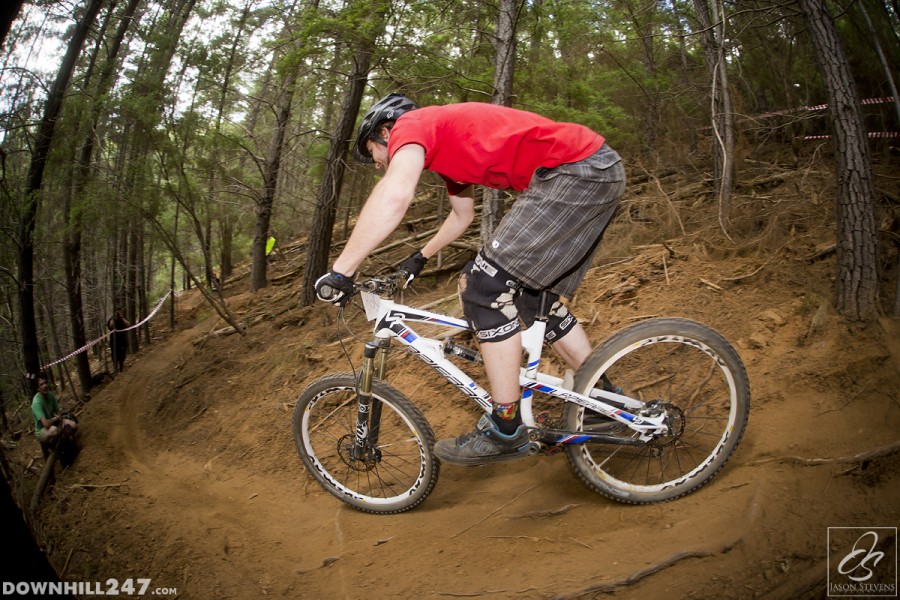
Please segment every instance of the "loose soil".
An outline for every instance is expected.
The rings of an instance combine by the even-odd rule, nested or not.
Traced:
[[[270,269],[274,284],[254,294],[248,290],[247,266],[223,289],[230,308],[248,327],[246,336],[226,334],[227,326],[195,290],[178,294],[176,331],[167,331],[164,316],[153,320],[153,343],[128,360],[126,370],[80,407],[82,453],[73,467],[60,474],[38,510],[39,537],[57,571],[72,582],[149,577],[164,598],[568,598],[613,595],[619,598],[689,598],[825,597],[828,527],[896,527],[900,522],[900,323],[888,317],[866,326],[844,321],[830,309],[835,270],[831,175],[828,166],[804,171],[769,167],[756,178],[745,170],[731,242],[696,218],[715,211],[701,184],[688,181],[663,197],[655,182],[635,183],[597,262],[572,305],[594,341],[648,316],[682,316],[706,322],[732,341],[745,362],[751,382],[752,408],[746,435],[730,463],[706,486],[681,500],[649,506],[620,505],[589,490],[574,477],[563,454],[474,469],[445,465],[432,495],[411,513],[377,517],[350,509],[318,486],[304,469],[294,449],[291,428],[292,405],[307,384],[323,374],[350,368],[339,339],[352,333],[366,339],[370,330],[357,310],[344,326],[331,306],[298,307],[303,243],[285,247]],[[468,431],[477,417],[474,407],[399,349],[392,355],[389,381],[419,403],[440,439]],[[406,301],[423,304],[443,299],[438,309],[457,312],[452,269],[418,282]],[[24,434],[12,461],[41,464],[36,442]],[[896,168],[879,181],[888,197],[898,198]],[[353,364],[359,365],[359,343],[344,340]],[[26,499],[36,478],[31,468],[22,487]],[[678,224],[670,212],[675,208],[695,221]],[[406,245],[388,263],[416,247]]]

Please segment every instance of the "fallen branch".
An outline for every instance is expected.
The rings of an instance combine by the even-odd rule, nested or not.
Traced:
[[[68,566],[75,548],[74,549],[74,545],[69,551],[66,558],[64,565],[59,573],[59,577],[62,579],[65,575]]]
[[[524,535],[518,535],[516,536],[488,536],[489,539],[512,539],[516,540],[525,539],[534,542],[542,541],[545,542],[554,542],[551,539],[543,537]]]
[[[112,488],[120,487],[130,485],[126,482],[121,483],[111,484],[72,484],[69,489],[75,489],[77,488],[91,490],[95,489]]]
[[[518,515],[514,515],[509,517],[511,519],[534,518],[542,518],[552,516],[557,516],[566,513],[573,508],[580,506],[580,504],[569,504],[560,508],[535,511]]]
[[[751,277],[755,275],[764,269],[771,261],[766,261],[756,269],[746,274],[733,277],[723,278],[723,281],[734,282],[740,281]]]
[[[703,278],[700,278],[700,281],[715,291],[719,291],[719,292],[723,291],[723,288]]]
[[[819,247],[802,259],[803,260],[810,263],[825,257],[836,252],[836,243],[831,243]]]
[[[191,422],[200,416],[207,410],[207,406],[203,406],[200,410],[200,411],[193,415],[189,420],[189,422]]]
[[[416,234],[387,244],[377,248],[370,253],[370,256],[374,256],[382,254],[397,247],[408,244],[411,242],[420,240],[431,236],[437,232],[439,228],[433,228]]]

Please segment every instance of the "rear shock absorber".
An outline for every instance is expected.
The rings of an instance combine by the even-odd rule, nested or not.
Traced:
[[[481,355],[478,351],[462,346],[458,345],[452,337],[445,339],[442,347],[445,355],[452,356],[456,356],[475,363],[481,363],[482,359]]]

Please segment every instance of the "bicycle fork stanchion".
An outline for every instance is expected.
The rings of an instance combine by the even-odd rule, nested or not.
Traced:
[[[375,358],[378,352],[378,347],[370,343],[364,349],[363,367],[361,371],[357,388],[357,417],[355,443],[351,455],[354,460],[365,460],[369,437],[370,410],[372,406],[372,382],[375,371]]]
[[[380,457],[377,447],[380,431],[381,416],[383,404],[372,395],[372,382],[374,377],[383,380],[386,369],[387,350],[390,344],[390,339],[380,339],[372,343],[367,343],[364,349],[364,358],[357,388],[357,413],[356,434],[352,454],[352,459],[367,461],[377,461]]]
[[[383,403],[370,395],[370,414],[368,440],[368,447],[377,453]],[[390,345],[390,338],[382,338],[375,341],[377,345],[374,361],[374,376],[379,380],[384,381],[386,366],[387,352]]]

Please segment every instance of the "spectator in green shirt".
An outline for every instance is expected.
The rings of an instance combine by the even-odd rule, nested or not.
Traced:
[[[38,391],[32,402],[32,411],[34,418],[36,436],[43,447],[50,446],[59,434],[61,425],[72,427],[73,431],[77,429],[77,423],[69,418],[63,419],[58,401],[53,393],[49,391],[48,381],[42,377],[37,379]]]

